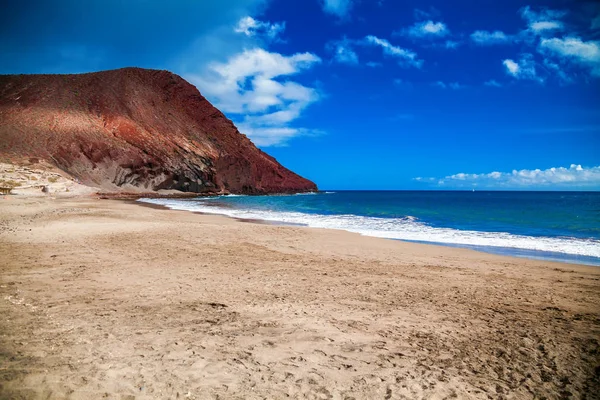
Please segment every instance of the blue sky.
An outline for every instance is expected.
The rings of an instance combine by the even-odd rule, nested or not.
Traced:
[[[315,181],[323,189],[600,189],[600,6],[594,1],[481,1],[285,0],[156,1],[152,0],[111,1],[5,2],[0,20],[0,73],[77,73],[132,66],[172,70],[197,86],[206,97],[232,119],[243,133],[289,168]]]

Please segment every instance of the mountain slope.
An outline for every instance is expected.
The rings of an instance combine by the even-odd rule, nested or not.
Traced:
[[[126,68],[117,70],[75,75],[0,75],[0,158],[11,161],[34,157],[44,159],[86,184],[116,191],[131,190],[143,191],[170,189],[202,193],[226,192],[252,194],[316,191],[316,185],[283,167],[273,158],[254,146],[248,138],[239,132],[232,122],[206,100],[195,87],[176,75],[166,71]]]

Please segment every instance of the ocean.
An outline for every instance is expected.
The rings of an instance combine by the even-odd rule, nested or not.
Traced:
[[[173,209],[226,215],[234,218],[255,219],[293,225],[345,230],[376,237],[470,248],[491,253],[600,266],[600,192],[442,191],[326,191],[317,193],[291,195],[202,197],[191,199],[143,199],[139,201],[167,206]]]

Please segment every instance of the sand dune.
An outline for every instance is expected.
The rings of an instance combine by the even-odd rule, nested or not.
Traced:
[[[598,398],[600,391],[600,268],[588,267],[496,256],[471,251],[369,238],[345,232],[247,223],[221,217],[157,209],[115,200],[27,198],[8,196],[0,199],[0,398],[224,399],[295,398],[330,399],[465,399]]]

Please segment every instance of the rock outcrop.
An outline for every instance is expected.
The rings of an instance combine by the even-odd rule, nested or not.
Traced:
[[[316,185],[285,168],[273,158],[259,149],[244,135],[192,85],[171,72],[133,68],[115,70],[75,75],[0,75],[0,159],[11,162],[34,157],[47,161],[87,185],[96,186],[108,191],[154,191],[162,189],[173,189],[189,192],[259,194],[316,191]]]

